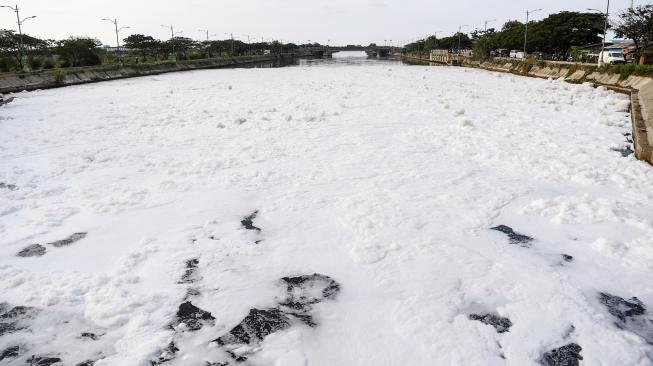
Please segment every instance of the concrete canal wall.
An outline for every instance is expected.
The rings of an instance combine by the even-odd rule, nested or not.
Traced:
[[[543,62],[538,63],[513,61],[482,61],[466,60],[463,66],[480,68],[493,71],[507,72],[520,75],[544,78],[563,78],[567,81],[573,83],[589,82],[595,85],[601,85],[622,92],[629,93],[631,97],[631,111],[633,127],[633,138],[635,149],[635,154],[637,158],[653,164],[653,78],[633,75],[623,78],[618,74],[601,73],[593,66],[565,63]]]
[[[192,70],[232,67],[290,63],[295,59],[293,54],[256,56],[208,59],[177,62],[167,62],[155,64],[145,64],[124,66],[71,68],[22,73],[10,73],[0,74],[0,93],[8,93],[52,88],[126,78]]]

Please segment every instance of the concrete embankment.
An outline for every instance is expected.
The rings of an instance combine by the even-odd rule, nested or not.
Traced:
[[[12,73],[0,74],[0,93],[7,93],[59,87],[96,82],[182,71],[204,69],[246,66],[282,64],[294,61],[294,54],[285,54],[283,55],[251,56],[247,57],[221,58],[174,62],[167,62],[155,64],[140,64],[125,66],[69,68],[64,69],[22,73]]]
[[[607,87],[622,92],[630,93],[631,99],[631,111],[633,127],[633,138],[636,157],[653,164],[653,78],[633,75],[623,78],[618,74],[612,74],[599,72],[596,67],[578,64],[539,62],[534,64],[530,62],[507,61],[481,61],[467,60],[463,66],[480,68],[493,71],[507,72],[527,76],[545,78],[562,78],[569,82],[576,83],[589,82],[593,84]]]
[[[524,76],[543,78],[552,78],[556,79],[563,78],[566,82],[577,83],[588,82],[598,86],[604,86],[622,92],[630,94],[631,98],[632,131],[635,150],[635,157],[653,164],[653,78],[633,75],[623,78],[618,74],[612,74],[599,72],[597,67],[593,65],[551,62],[539,62],[511,60],[499,60],[481,61],[466,59],[462,66],[478,68],[493,71],[511,73]],[[413,55],[404,55],[403,58],[410,62],[430,62],[427,59]]]

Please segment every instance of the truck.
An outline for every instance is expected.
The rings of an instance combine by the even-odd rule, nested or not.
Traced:
[[[623,64],[626,62],[625,57],[621,49],[609,49],[601,52],[600,51],[598,59],[599,64],[603,63],[606,64]]]

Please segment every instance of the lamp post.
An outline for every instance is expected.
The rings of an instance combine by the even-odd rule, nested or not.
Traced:
[[[527,10],[526,13],[525,33],[524,38],[524,59],[526,58],[527,52],[528,26],[530,15],[531,14],[536,13],[534,12],[542,11],[542,9],[536,9],[534,10]]]
[[[484,32],[487,32],[487,29],[488,23],[494,22],[498,19],[492,19],[490,20],[485,20],[484,23]]]
[[[602,66],[604,58],[605,47],[607,34],[608,21],[609,17],[609,11],[610,1],[608,0],[607,3],[607,9],[605,13],[598,9],[589,8],[586,10],[591,11],[595,11],[605,16],[604,30],[602,42],[602,46],[600,55],[599,60],[599,66]]]
[[[459,39],[458,46],[458,52],[460,55],[461,43],[462,29],[466,27],[468,27],[468,25],[461,25],[460,27],[459,25],[458,36],[458,41]]]
[[[102,20],[111,22],[114,26],[115,27],[116,41],[117,47],[116,51],[119,53],[120,52],[120,48],[119,33],[121,30],[131,28],[128,26],[119,28],[118,25],[117,19],[115,19],[103,18]]]
[[[231,40],[231,55],[233,58],[234,54],[234,38],[233,33],[224,33],[225,35],[229,35]]]
[[[19,13],[19,8],[17,4],[15,7],[4,5],[3,4],[2,8],[8,8],[16,13],[17,22],[19,34],[19,58],[20,58],[19,62],[21,70],[22,70],[24,66],[23,61],[23,41],[22,26],[25,21],[36,18],[36,16],[31,16],[21,19]]]

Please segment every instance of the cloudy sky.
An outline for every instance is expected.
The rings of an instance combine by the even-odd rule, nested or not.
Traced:
[[[498,19],[490,25],[499,26],[509,19],[524,20],[526,9],[544,9],[532,17],[539,19],[550,13],[565,10],[584,10],[588,8],[605,8],[606,0],[497,0],[491,1],[463,0],[242,0],[10,0],[0,0],[0,4],[18,4],[21,9],[21,17],[36,15],[36,19],[25,21],[24,32],[44,38],[59,39],[73,35],[95,37],[107,44],[115,44],[115,34],[110,23],[101,21],[101,18],[117,18],[121,26],[131,26],[121,33],[121,38],[132,33],[148,34],[161,39],[170,38],[170,32],[160,25],[172,25],[185,36],[199,39],[204,37],[198,29],[209,29],[213,39],[225,39],[228,32],[245,41],[248,35],[259,40],[263,37],[267,40],[272,38],[303,43],[307,41],[336,44],[367,44],[373,42],[380,44],[385,40],[404,41],[436,32],[440,36],[453,34],[461,24],[468,25],[467,30],[483,28],[485,20]],[[9,9],[0,9],[1,28],[16,29],[16,19]],[[630,6],[631,0],[611,0],[612,9],[616,11]],[[646,3],[640,0],[634,4]]]

